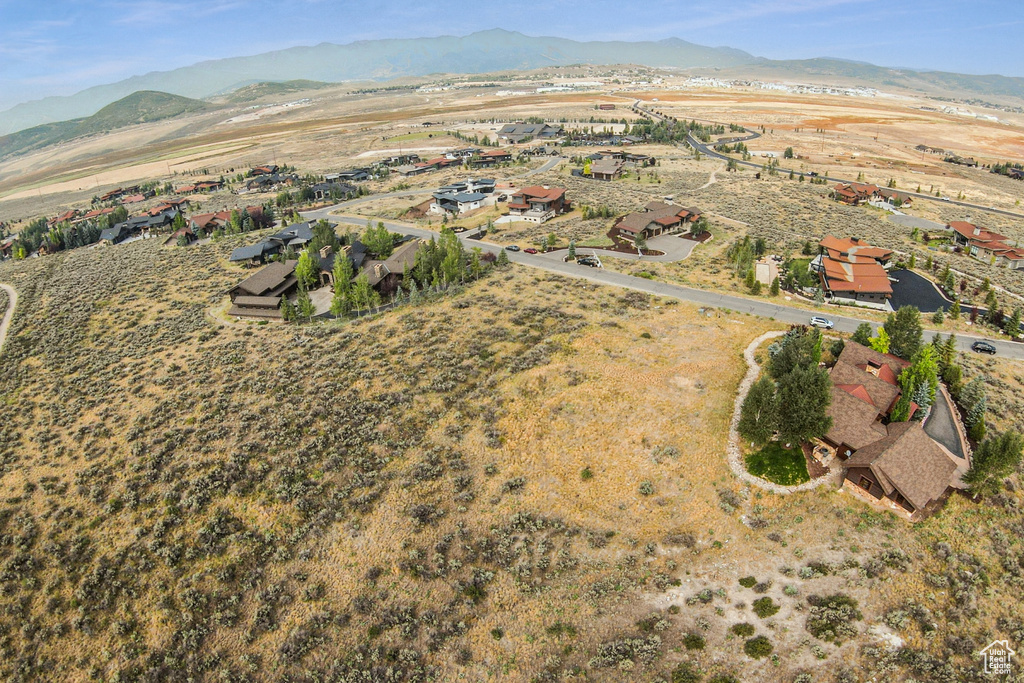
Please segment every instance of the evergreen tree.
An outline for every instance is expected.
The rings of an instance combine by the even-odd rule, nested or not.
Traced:
[[[743,438],[760,446],[770,441],[778,427],[778,407],[775,383],[768,377],[764,375],[752,385],[741,407],[741,414],[738,426],[739,433]]]
[[[1000,435],[983,441],[973,455],[971,467],[965,475],[964,480],[974,494],[991,494],[999,491],[1003,479],[1013,473],[1020,464],[1024,447],[1024,437],[1016,431],[1008,430]]]
[[[798,368],[805,367],[817,367],[821,357],[821,335],[817,329],[795,328],[787,333],[779,343],[772,345],[769,350],[770,358],[767,366],[768,374],[778,382],[786,375]]]
[[[960,319],[961,313],[961,308],[959,298],[955,298],[949,309],[949,315],[950,319],[955,321]]]
[[[509,265],[510,263],[506,250],[502,249],[499,253],[495,262],[495,265],[500,268],[503,268]]]
[[[770,290],[770,296],[774,297],[778,296],[780,292],[780,286],[779,277],[774,277],[771,283]]]
[[[826,413],[831,400],[832,383],[826,371],[814,365],[797,367],[780,379],[778,393],[779,419],[779,440],[785,443],[796,444],[823,436],[832,427],[832,418]]]
[[[894,314],[890,314],[883,326],[889,337],[889,352],[903,359],[910,360],[921,348],[923,331],[921,323],[919,310],[913,306],[903,306]]]
[[[295,308],[287,297],[282,297],[280,308],[284,322],[291,322],[295,320],[296,316]]]
[[[334,266],[332,272],[334,294],[332,298],[331,313],[338,317],[346,315],[352,306],[349,297],[351,289],[351,282],[353,275],[353,264],[346,254],[340,252],[335,258]]]
[[[576,245],[575,240],[570,240],[568,248],[568,260],[576,260]]]
[[[1020,329],[1022,314],[1020,307],[1014,309],[1013,314],[1006,320],[1005,329],[1006,334],[1015,340],[1020,334]]]
[[[859,324],[856,330],[853,334],[851,338],[852,341],[865,346],[869,346],[873,331],[871,325],[865,322]]]
[[[932,322],[937,325],[942,325],[944,322],[944,313],[942,308],[938,308],[934,313],[932,317]]]

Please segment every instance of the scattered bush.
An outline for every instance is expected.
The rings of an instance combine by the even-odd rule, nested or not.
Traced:
[[[740,637],[751,637],[755,632],[755,627],[748,623],[737,623],[732,625],[730,629],[732,633]]]
[[[780,610],[780,606],[774,603],[773,599],[767,596],[758,599],[753,602],[753,609],[756,615],[763,619],[774,615]]]
[[[765,636],[761,635],[747,640],[744,645],[744,650],[747,655],[755,659],[759,659],[767,656],[771,654],[773,650],[773,646],[770,640]]]

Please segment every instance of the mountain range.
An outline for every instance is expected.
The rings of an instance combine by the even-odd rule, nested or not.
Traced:
[[[446,36],[426,38],[359,41],[342,45],[325,43],[314,46],[292,48],[250,56],[208,61],[170,71],[149,73],[110,84],[90,88],[73,95],[25,102],[0,113],[0,136],[42,124],[91,116],[103,107],[138,91],[160,91],[199,100],[256,83],[302,79],[326,82],[363,81],[446,73],[478,73],[579,64],[640,64],[649,66],[700,69],[725,69],[758,75],[855,79],[868,84],[978,96],[1024,100],[1024,79],[994,75],[980,76],[886,68],[863,63],[831,59],[795,60],[767,60],[730,47],[706,47],[675,38],[647,42],[597,41],[583,42],[557,37],[532,37],[499,28],[459,37]]]

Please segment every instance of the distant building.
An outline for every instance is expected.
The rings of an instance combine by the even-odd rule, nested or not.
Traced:
[[[565,198],[566,188],[542,186],[531,186],[520,190],[512,195],[508,204],[510,215],[517,216],[528,222],[542,223],[569,210],[571,203]]]
[[[547,140],[561,136],[564,132],[562,125],[548,124],[529,124],[517,123],[504,125],[496,134],[499,139],[512,144],[534,139]]]
[[[670,234],[680,232],[684,226],[694,223],[700,219],[702,215],[699,210],[661,202],[653,201],[644,206],[644,211],[628,214],[621,218],[613,229],[618,236],[630,241],[635,241],[638,235],[648,239],[664,234]]]
[[[1024,269],[1024,249],[1010,245],[1008,237],[982,228],[971,223],[960,221],[951,221],[946,228],[952,231],[954,244],[964,247],[970,255],[983,260],[988,260],[992,265],[1014,269]]]

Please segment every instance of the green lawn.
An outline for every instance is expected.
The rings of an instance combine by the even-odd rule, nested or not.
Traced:
[[[800,484],[810,480],[804,456],[800,448],[785,449],[782,445],[776,442],[771,442],[761,450],[747,455],[745,459],[747,469],[750,473],[777,484],[788,486]]]

